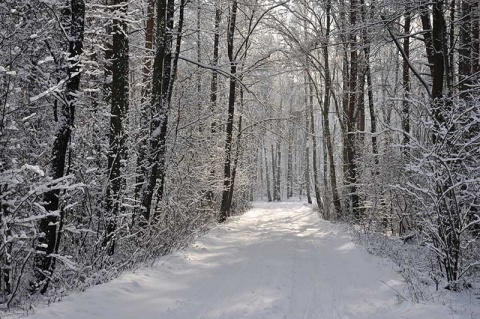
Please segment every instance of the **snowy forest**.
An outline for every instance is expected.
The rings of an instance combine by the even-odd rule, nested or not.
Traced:
[[[397,237],[411,245],[427,247],[431,279],[442,289],[457,291],[471,288],[480,271],[480,0],[121,0],[1,0],[0,5],[0,309],[25,308],[40,297],[53,299],[67,292],[106,282],[124,271],[186,246],[212,226],[246,210],[252,201],[304,201],[314,205],[323,220],[352,224],[359,232]]]

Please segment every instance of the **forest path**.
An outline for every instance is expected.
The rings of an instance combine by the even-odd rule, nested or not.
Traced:
[[[230,218],[226,225],[220,225],[184,251],[160,258],[154,267],[138,269],[135,273],[128,273],[109,283],[91,288],[83,293],[76,293],[49,307],[39,307],[30,318],[45,319],[61,318],[76,319],[236,319],[292,319],[309,318],[313,319],[382,318],[452,318],[445,307],[422,305],[413,305],[409,302],[400,303],[394,289],[402,293],[404,288],[397,274],[382,260],[368,254],[335,225],[322,220],[308,207],[301,203],[256,203],[253,208],[242,216]]]

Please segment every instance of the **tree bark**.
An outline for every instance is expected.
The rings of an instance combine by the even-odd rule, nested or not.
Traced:
[[[145,182],[145,177],[147,173],[147,165],[146,161],[148,150],[148,128],[151,115],[151,109],[147,102],[151,92],[151,78],[152,60],[151,53],[153,49],[154,37],[155,15],[155,0],[148,0],[147,7],[147,16],[145,32],[145,54],[148,56],[144,59],[143,66],[143,79],[142,96],[140,116],[140,129],[138,142],[137,169],[137,173],[135,191],[135,198],[138,199],[141,197],[141,191]]]
[[[317,205],[320,210],[323,206],[323,202],[322,199],[319,185],[318,166],[317,143],[316,136],[315,119],[313,107],[313,85],[310,81],[309,86],[309,100],[310,122],[310,131],[312,138],[312,161],[313,171],[314,185],[314,189]]]
[[[411,25],[411,9],[409,5],[406,5],[405,9],[404,18],[404,33],[403,48],[405,55],[405,59],[403,60],[402,79],[402,83],[404,91],[404,97],[402,103],[402,122],[403,138],[402,142],[404,149],[404,155],[408,158],[409,154],[410,154],[409,150],[408,145],[410,141],[410,108],[409,104],[411,87],[410,86],[410,69],[408,65],[408,60],[410,56],[410,37],[409,37]]]
[[[432,36],[432,54],[433,52],[432,60],[433,64],[432,85],[432,98],[435,103],[443,98],[444,85],[445,65],[444,53],[443,48],[445,37],[444,31],[446,28],[443,12],[443,0],[434,0],[432,11],[433,23],[431,32]],[[443,123],[443,118],[436,106],[434,112],[435,117],[438,121]]]
[[[270,178],[268,161],[267,150],[265,146],[263,148],[264,152],[265,166],[265,177],[267,189],[267,196],[268,202],[272,202],[272,197],[270,183]]]
[[[305,109],[305,136],[304,134],[305,141],[305,145],[306,145],[304,154],[305,156],[305,166],[304,175],[305,187],[307,198],[308,204],[312,204],[312,201],[310,187],[310,160],[309,141],[310,131],[309,106],[308,108],[309,102],[309,95],[308,76],[306,70],[304,77],[304,81],[305,97],[304,101]]]
[[[334,153],[331,133],[330,128],[329,114],[330,110],[331,80],[329,61],[329,54],[328,47],[331,23],[331,0],[327,0],[326,11],[326,26],[325,43],[323,47],[323,53],[325,73],[325,91],[323,107],[323,124],[324,138],[326,142],[329,166],[330,181],[333,201],[335,212],[337,216],[341,216],[342,213],[341,202],[337,186],[336,175],[336,170],[334,158]]]
[[[70,23],[68,50],[69,56],[68,66],[66,71],[68,78],[64,94],[65,98],[58,113],[58,120],[57,129],[54,136],[54,141],[52,151],[52,158],[50,166],[50,175],[54,181],[64,177],[67,151],[71,136],[71,130],[73,126],[76,102],[76,98],[80,85],[80,72],[81,68],[79,58],[83,52],[84,23],[85,19],[85,4],[84,0],[70,0],[70,7],[64,10],[63,15]],[[35,281],[31,283],[31,292],[40,291],[43,295],[46,291],[55,267],[55,258],[51,256],[59,248],[60,234],[59,227],[63,222],[63,213],[60,207],[60,192],[57,188],[44,193],[44,209],[49,214],[39,222],[39,233],[44,235],[39,237],[34,260],[35,266]]]
[[[425,48],[427,57],[428,65],[431,74],[433,77],[433,67],[434,63],[433,59],[434,53],[432,38],[432,27],[430,17],[430,9],[429,11],[427,5],[425,2],[420,5],[420,15],[423,31],[424,29],[423,38],[424,36]]]
[[[287,198],[291,198],[293,195],[293,161],[292,163],[293,157],[293,128],[289,128],[288,144],[287,165]]]
[[[276,159],[276,171],[275,190],[276,197],[275,200],[277,201],[281,201],[281,145],[279,141],[277,141],[276,146],[276,154],[277,152]]]
[[[480,70],[480,15],[479,11],[480,9],[480,5],[479,1],[474,1],[471,11],[472,13],[472,51],[471,55],[472,61],[472,74],[477,74]]]
[[[210,101],[211,113],[214,114],[216,110],[217,104],[218,78],[218,74],[215,68],[218,66],[219,56],[219,44],[220,34],[221,10],[218,0],[215,4],[215,11],[214,34],[214,40],[213,51],[212,66],[214,69],[212,73],[211,84],[210,97]],[[211,132],[216,134],[216,124],[214,120],[211,125]]]
[[[231,182],[229,196],[228,202],[229,201],[228,205],[231,207],[233,200],[233,196],[235,184],[236,175],[239,157],[240,157],[241,140],[242,120],[242,116],[239,116],[238,123],[238,132],[236,140],[236,146],[235,153],[232,170],[231,177]],[[240,94],[243,95],[243,92]]]
[[[146,182],[143,188],[141,204],[142,204],[144,221],[147,222],[151,219],[152,213],[152,201],[155,193],[156,203],[163,199],[165,182],[166,159],[165,157],[168,120],[171,101],[176,74],[179,53],[181,46],[184,10],[186,0],[182,0],[180,6],[178,26],[176,43],[174,52],[172,49],[174,22],[174,0],[158,0],[157,4],[156,33],[156,39],[157,45],[153,69],[152,102],[152,113],[149,147],[149,155],[147,159],[147,167]]]
[[[214,69],[212,73],[210,93],[210,112],[213,116],[216,112],[217,107],[218,81],[218,74],[215,69],[218,65],[219,57],[219,41],[220,35],[219,31],[221,19],[221,11],[220,4],[216,0],[215,5],[214,37],[213,52],[213,56],[211,64]],[[212,163],[212,168],[210,171],[210,187],[213,187],[214,182],[216,173],[215,172],[214,163]],[[213,205],[214,199],[214,191],[210,188],[206,194],[207,201],[209,201],[211,205]],[[214,118],[210,126],[210,130],[212,137],[217,131],[217,124]]]
[[[201,0],[197,0],[197,8],[196,23],[197,31],[196,29],[197,37],[197,63],[201,63],[202,60],[201,49]],[[198,108],[200,111],[202,104],[201,94],[202,90],[202,76],[200,70],[200,66],[198,66],[197,69],[197,93],[198,99],[197,97]],[[202,130],[203,129],[201,125],[200,126],[200,130]]]
[[[126,21],[124,21],[128,3],[122,0],[114,0],[113,5],[118,6],[118,10],[120,18],[113,20],[113,46],[112,44],[113,54],[111,62],[112,69],[112,83],[109,140],[108,175],[108,181],[106,195],[106,227],[105,244],[109,255],[113,255],[115,246],[114,235],[116,227],[116,218],[120,212],[121,190],[125,183],[125,179],[122,175],[122,169],[127,158],[126,137],[125,127],[129,103],[129,47]]]
[[[272,200],[275,201],[277,200],[277,189],[276,184],[277,186],[277,180],[278,176],[276,175],[277,171],[276,169],[277,167],[275,154],[274,150],[274,146],[275,145],[271,144],[271,152],[272,172]]]
[[[358,67],[357,42],[355,31],[357,8],[357,0],[350,0],[350,27],[351,29],[349,38],[350,52],[350,69],[348,89],[349,94],[348,103],[346,127],[346,145],[345,149],[346,153],[346,171],[345,173],[346,181],[349,191],[348,197],[352,214],[355,219],[360,219],[359,202],[359,198],[357,192],[357,173],[355,145],[356,129],[355,125],[356,121],[355,117],[358,100],[357,102]]]
[[[224,176],[222,197],[221,210],[218,219],[219,222],[224,222],[229,215],[231,208],[229,202],[229,198],[231,183],[231,163],[232,143],[233,121],[235,110],[236,84],[236,77],[237,63],[234,59],[233,44],[234,46],[234,36],[236,21],[237,7],[238,5],[236,0],[234,0],[232,6],[229,19],[229,23],[227,37],[227,48],[230,65],[229,94],[228,111],[226,130],[225,155],[224,164]]]
[[[471,81],[472,59],[472,39],[471,35],[472,27],[472,23],[471,19],[472,13],[472,6],[470,2],[472,0],[463,0],[461,4],[461,18],[462,22],[459,26],[460,30],[458,56],[459,54],[459,64],[458,68],[459,76],[459,83],[458,88],[460,93],[460,97],[465,100],[468,99],[469,93],[469,89],[472,83]]]

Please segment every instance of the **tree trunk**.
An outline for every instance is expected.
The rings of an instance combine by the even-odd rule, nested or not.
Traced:
[[[278,137],[276,142],[275,149],[276,150],[275,165],[273,169],[276,170],[275,173],[275,181],[274,188],[275,188],[274,195],[275,193],[274,200],[277,201],[281,201],[281,142],[280,137]],[[283,108],[283,100],[280,101],[280,106],[279,113],[282,114]],[[273,144],[272,146],[272,151],[273,149]]]
[[[74,119],[76,100],[80,86],[80,66],[79,58],[83,51],[84,24],[85,18],[85,4],[84,0],[70,0],[70,7],[64,10],[63,15],[70,24],[69,52],[67,72],[68,78],[64,94],[65,98],[58,113],[58,119],[57,130],[54,136],[54,141],[52,151],[52,158],[50,166],[50,175],[54,181],[64,177],[67,151],[71,136],[71,129],[74,123]],[[59,200],[60,192],[57,188],[44,193],[44,207],[48,215],[39,222],[39,233],[44,235],[39,237],[36,248],[35,265],[35,281],[31,283],[31,292],[39,291],[43,294],[47,289],[55,267],[55,258],[51,255],[58,250],[60,238],[60,232],[59,228],[63,221],[63,213],[61,209]]]
[[[425,32],[423,34],[427,59],[430,70],[431,75],[433,76],[433,68],[434,60],[433,62],[434,52],[432,40],[432,31],[431,33],[432,27],[430,17],[430,12],[427,7],[426,3],[422,3],[420,10],[420,16],[422,24],[422,27]]]
[[[461,18],[462,22],[459,26],[460,32],[459,47],[458,51],[459,59],[459,65],[458,69],[459,75],[459,83],[458,88],[460,93],[460,97],[465,100],[467,99],[470,93],[468,92],[472,83],[471,79],[472,61],[472,36],[471,38],[472,24],[471,18],[472,12],[472,6],[470,2],[472,0],[463,0],[461,4]]]
[[[200,63],[202,62],[201,47],[201,0],[197,0],[197,8],[196,23],[197,31],[196,29],[197,37],[197,62]],[[202,76],[200,70],[200,66],[198,66],[197,69],[197,97],[198,109],[200,112],[201,108],[202,102],[201,96],[202,90]],[[200,130],[203,130],[202,125],[200,125]]]
[[[480,11],[479,13],[480,8],[480,4],[478,1],[474,1],[471,8],[472,16],[472,50],[471,54],[472,62],[472,74],[477,74],[480,70]]]
[[[368,30],[365,26],[363,33],[364,50],[365,58],[365,73],[367,84],[368,105],[369,109],[371,124],[371,132],[372,154],[373,152],[375,166],[379,165],[377,135],[376,137],[377,130],[376,126],[377,120],[375,112],[373,90],[372,78],[371,74],[370,55],[371,48],[370,41],[368,38]],[[361,0],[362,10],[362,16],[365,24],[367,23],[366,8],[365,1]],[[371,7],[371,18],[373,16],[375,8]],[[374,175],[378,175],[377,167],[374,167]]]
[[[276,146],[276,154],[277,152],[276,161],[276,172],[275,189],[275,193],[276,195],[275,200],[277,201],[281,201],[281,145],[279,141],[277,141]]]
[[[350,92],[349,87],[350,82],[349,81],[349,59],[348,57],[349,47],[348,43],[349,39],[346,23],[347,19],[346,11],[347,13],[347,5],[344,1],[340,1],[344,9],[340,11],[340,27],[342,31],[341,36],[342,42],[344,43],[343,47],[342,70],[342,87],[343,91],[342,98],[342,112],[338,111],[337,113],[342,129],[342,133],[343,151],[342,155],[343,185],[346,190],[345,204],[346,212],[349,212],[351,205],[349,202],[350,198],[348,196],[348,170],[349,172],[348,163],[348,131],[347,124],[349,120],[348,114],[349,96]]]
[[[405,9],[404,20],[404,32],[403,49],[405,54],[405,58],[403,61],[402,79],[402,83],[404,91],[404,97],[402,103],[402,122],[403,138],[402,143],[404,147],[404,155],[408,158],[409,154],[410,154],[408,145],[410,141],[410,109],[409,104],[411,87],[410,86],[410,71],[407,58],[408,60],[410,56],[410,37],[405,35],[410,35],[411,19],[410,6],[406,5]]]
[[[218,66],[219,56],[219,39],[220,35],[219,31],[221,19],[221,10],[220,5],[218,1],[215,2],[215,11],[214,34],[213,57],[211,64],[214,69]],[[213,70],[212,73],[210,95],[210,112],[212,115],[216,114],[217,104],[218,78],[218,74],[216,70]],[[212,206],[213,205],[214,199],[214,191],[210,188],[207,192],[206,197]],[[216,173],[215,174],[214,163],[212,163],[212,168],[210,171],[210,187],[213,187],[214,182]],[[210,127],[210,131],[212,136],[213,137],[217,131],[217,125],[215,120],[213,120]]]
[[[365,91],[366,69],[366,65],[365,61],[361,60],[359,62],[360,71],[358,77],[358,85],[356,101],[356,106],[354,118],[356,119],[356,145],[357,143],[356,149],[363,150],[364,143],[365,137],[364,139],[365,133]]]
[[[310,81],[309,86],[309,98],[310,124],[310,131],[312,138],[312,164],[313,168],[314,188],[315,195],[317,203],[317,207],[318,206],[320,210],[323,206],[321,194],[319,186],[318,167],[317,148],[316,132],[315,123],[315,119],[313,107],[313,85]]]
[[[167,0],[157,0],[156,11],[156,32],[155,36],[156,46],[153,69],[152,86],[152,108],[148,158],[145,164],[145,183],[143,186],[141,202],[143,211],[142,213],[145,223],[149,223],[151,212],[151,203],[157,179],[158,163],[163,151],[163,146],[165,142],[165,138],[162,128],[166,128],[166,124],[168,113],[167,105],[162,101],[162,82],[164,71],[164,59],[168,52],[167,48],[168,46],[167,27],[166,23],[167,19]]]
[[[293,161],[292,163],[293,157],[293,128],[289,128],[288,144],[287,165],[287,198],[291,198],[293,195]]]
[[[165,157],[168,119],[174,83],[175,82],[178,57],[181,45],[181,35],[183,24],[183,17],[186,0],[181,1],[179,16],[179,22],[177,39],[174,53],[172,52],[174,13],[174,0],[159,0],[157,3],[156,36],[157,46],[153,69],[152,102],[152,108],[153,112],[151,122],[151,128],[150,137],[147,175],[141,202],[143,209],[143,216],[146,223],[150,220],[152,213],[152,203],[154,192],[157,204],[163,197],[164,193],[166,161]]]
[[[307,144],[305,151],[305,173],[304,171],[305,177],[305,185],[306,189],[307,201],[308,204],[312,204],[312,200],[310,186],[310,148]]]
[[[6,303],[9,307],[8,299],[12,292],[12,283],[13,279],[12,272],[12,253],[13,243],[10,239],[12,235],[11,225],[12,223],[8,221],[11,214],[8,205],[5,205],[3,201],[0,200],[0,223],[1,227],[0,230],[3,236],[1,244],[3,252],[0,258],[0,296],[4,297],[0,299],[0,303],[4,304]],[[4,191],[8,189],[2,185],[0,187],[0,199],[3,198]],[[0,174],[4,172],[3,170],[0,170]]]
[[[234,46],[234,34],[236,21],[237,7],[237,1],[234,0],[232,6],[229,22],[227,37],[227,48],[230,65],[229,91],[228,114],[226,129],[225,156],[224,163],[224,175],[221,210],[218,219],[219,222],[224,222],[230,213],[231,208],[229,204],[229,198],[231,182],[231,161],[232,143],[233,121],[235,109],[236,85],[236,77],[237,63],[234,59],[233,44]]]
[[[142,96],[140,116],[140,129],[138,142],[137,169],[137,173],[135,191],[135,198],[138,199],[141,197],[141,191],[145,181],[145,177],[147,173],[147,166],[146,161],[148,149],[148,127],[151,115],[150,105],[147,103],[151,90],[151,75],[152,63],[151,52],[153,49],[154,36],[155,0],[148,0],[147,7],[147,16],[145,32],[145,54],[148,56],[144,59],[143,72],[143,79]]]
[[[348,187],[349,191],[348,197],[352,214],[355,219],[359,219],[360,215],[359,208],[359,198],[357,192],[357,172],[355,150],[355,144],[356,130],[355,125],[356,121],[355,117],[357,104],[358,70],[357,41],[355,31],[357,8],[357,0],[350,0],[350,25],[351,29],[350,36],[350,69],[348,89],[349,93],[346,126],[346,170],[345,174],[346,178],[346,183]]]
[[[238,132],[236,142],[235,156],[234,158],[231,176],[231,181],[229,197],[228,201],[229,201],[228,205],[231,207],[232,206],[235,183],[237,169],[239,156],[240,156],[241,137],[242,123],[242,116],[239,116],[238,123]],[[240,94],[243,95],[243,92]]]
[[[272,201],[272,197],[270,183],[269,167],[268,162],[267,150],[265,146],[263,148],[264,152],[265,166],[265,177],[267,189],[267,196],[268,202],[270,202]]]
[[[274,146],[275,145],[271,144],[271,152],[272,172],[272,200],[276,201],[277,199],[277,189],[276,184],[277,186],[277,180],[278,176],[276,176],[277,171],[276,168],[277,167],[275,154],[274,150]]]
[[[433,20],[433,26],[431,31],[432,37],[433,55],[432,59],[433,63],[432,86],[432,96],[434,103],[439,102],[443,97],[444,85],[445,63],[443,47],[444,43],[444,31],[446,27],[443,12],[443,0],[435,0],[433,6],[432,14]],[[434,107],[434,115],[438,122],[443,123],[443,115],[439,111],[438,107]]]
[[[219,56],[219,43],[220,33],[221,11],[220,5],[217,0],[215,6],[214,39],[213,52],[212,67],[215,68],[218,66]],[[216,110],[217,104],[218,79],[218,74],[216,70],[213,70],[212,73],[211,86],[210,97],[210,101],[211,113],[214,114]],[[216,124],[214,120],[211,125],[211,132],[216,134]]]
[[[331,18],[330,12],[331,10],[331,0],[328,0],[326,10],[326,37],[325,35],[326,42],[323,48],[323,53],[325,73],[325,93],[323,107],[323,125],[324,139],[326,142],[328,156],[330,179],[333,203],[337,217],[341,216],[342,212],[341,203],[337,186],[336,175],[336,171],[334,159],[334,153],[331,133],[330,128],[329,114],[330,110],[331,80],[329,61],[328,43],[330,34]]]
[[[305,98],[304,102],[305,106],[305,146],[306,144],[305,151],[305,169],[304,173],[305,187],[307,198],[308,204],[312,204],[312,201],[310,187],[310,161],[309,140],[310,132],[309,109],[308,104],[309,106],[309,92],[308,79],[307,72],[305,72],[304,80],[305,84],[304,89],[305,87]]]
[[[116,218],[120,212],[121,190],[125,183],[125,179],[122,175],[122,169],[127,157],[126,138],[125,127],[129,103],[129,48],[127,30],[127,26],[124,20],[120,19],[113,19],[113,54],[111,64],[112,68],[111,116],[110,121],[109,140],[108,175],[108,181],[106,195],[106,227],[105,244],[109,255],[113,255],[114,251],[114,232],[116,228]],[[127,11],[127,7],[128,3],[121,0],[114,0],[113,5],[118,7],[119,14],[114,15],[124,18]]]

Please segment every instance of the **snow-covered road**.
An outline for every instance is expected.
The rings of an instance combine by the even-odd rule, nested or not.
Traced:
[[[138,270],[134,273],[128,273],[109,283],[94,287],[83,293],[76,293],[49,307],[39,307],[30,318],[43,319],[63,318],[74,319],[196,319],[207,318],[254,319],[291,319],[310,318],[314,319],[359,318],[377,319],[412,318],[454,318],[447,307],[435,305],[414,305],[409,302],[401,302],[395,291],[402,293],[403,287],[397,274],[382,260],[368,254],[360,247],[356,246],[337,226],[321,220],[307,207],[300,203],[258,203],[243,216],[231,218],[226,225],[221,225],[199,240],[188,249],[159,259],[155,266]]]

